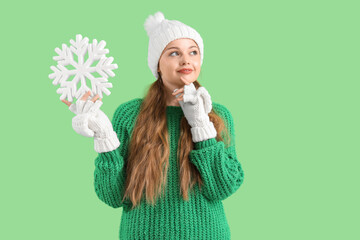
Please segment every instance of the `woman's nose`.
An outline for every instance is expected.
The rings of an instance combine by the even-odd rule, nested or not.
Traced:
[[[185,64],[183,63],[187,64],[190,63],[189,58],[187,56],[183,56],[181,59],[181,64]]]

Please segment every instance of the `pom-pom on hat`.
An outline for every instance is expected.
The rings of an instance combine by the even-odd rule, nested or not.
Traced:
[[[157,70],[158,63],[163,50],[171,41],[181,38],[189,38],[195,41],[198,45],[201,57],[201,66],[203,62],[203,41],[200,35],[196,30],[189,26],[179,21],[175,20],[169,20],[165,18],[162,12],[158,11],[153,15],[149,15],[144,24],[144,27],[149,37],[148,54],[148,66],[157,80],[159,76]]]

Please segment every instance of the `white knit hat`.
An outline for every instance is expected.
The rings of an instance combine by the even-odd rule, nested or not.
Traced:
[[[171,20],[165,19],[163,13],[159,11],[153,15],[149,15],[144,24],[145,29],[149,37],[148,56],[148,66],[157,80],[159,76],[157,70],[158,62],[164,48],[172,41],[181,38],[189,38],[194,40],[197,44],[199,48],[201,57],[201,66],[203,61],[203,41],[199,33],[194,29],[188,26],[183,23],[176,20]]]

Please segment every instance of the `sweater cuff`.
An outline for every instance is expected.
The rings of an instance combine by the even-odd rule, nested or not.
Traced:
[[[205,126],[201,127],[192,127],[191,129],[192,139],[194,143],[210,139],[210,138],[214,138],[217,136],[217,132],[212,122],[210,120]]]
[[[116,149],[120,146],[120,142],[115,131],[112,131],[107,138],[99,138],[95,137],[94,140],[94,148],[96,152],[100,153],[104,152],[108,152],[112,151]]]
[[[218,141],[214,138],[212,138],[210,139],[198,142],[197,141],[194,145],[194,149],[197,150],[212,146],[213,144],[214,146],[217,142]]]

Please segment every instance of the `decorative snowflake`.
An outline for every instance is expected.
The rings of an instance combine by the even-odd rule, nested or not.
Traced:
[[[102,40],[98,43],[95,38],[92,43],[88,44],[89,40],[87,37],[83,38],[81,34],[76,34],[76,41],[70,40],[71,45],[70,49],[66,44],[62,44],[62,49],[55,48],[55,52],[59,55],[52,58],[59,63],[57,67],[53,66],[49,67],[54,71],[49,76],[50,79],[54,79],[52,83],[56,85],[60,84],[60,88],[55,92],[61,94],[60,99],[61,100],[68,98],[71,103],[74,97],[77,99],[90,89],[86,84],[86,78],[90,80],[92,89],[91,90],[91,96],[95,96],[97,93],[102,99],[104,93],[109,96],[111,92],[106,88],[112,88],[112,84],[107,79],[109,76],[114,77],[115,75],[112,70],[118,68],[117,64],[112,64],[113,60],[113,57],[108,57],[104,56],[110,51],[108,49],[104,49],[106,42]],[[98,78],[93,76],[94,71],[103,76]],[[68,77],[75,75],[71,81],[67,81]],[[87,52],[89,58],[85,61],[84,57]],[[69,69],[65,67],[70,64],[74,69]],[[80,89],[77,89],[77,84],[81,81]],[[76,62],[73,54],[77,55],[78,61]],[[98,62],[95,67],[91,65],[98,60]]]

